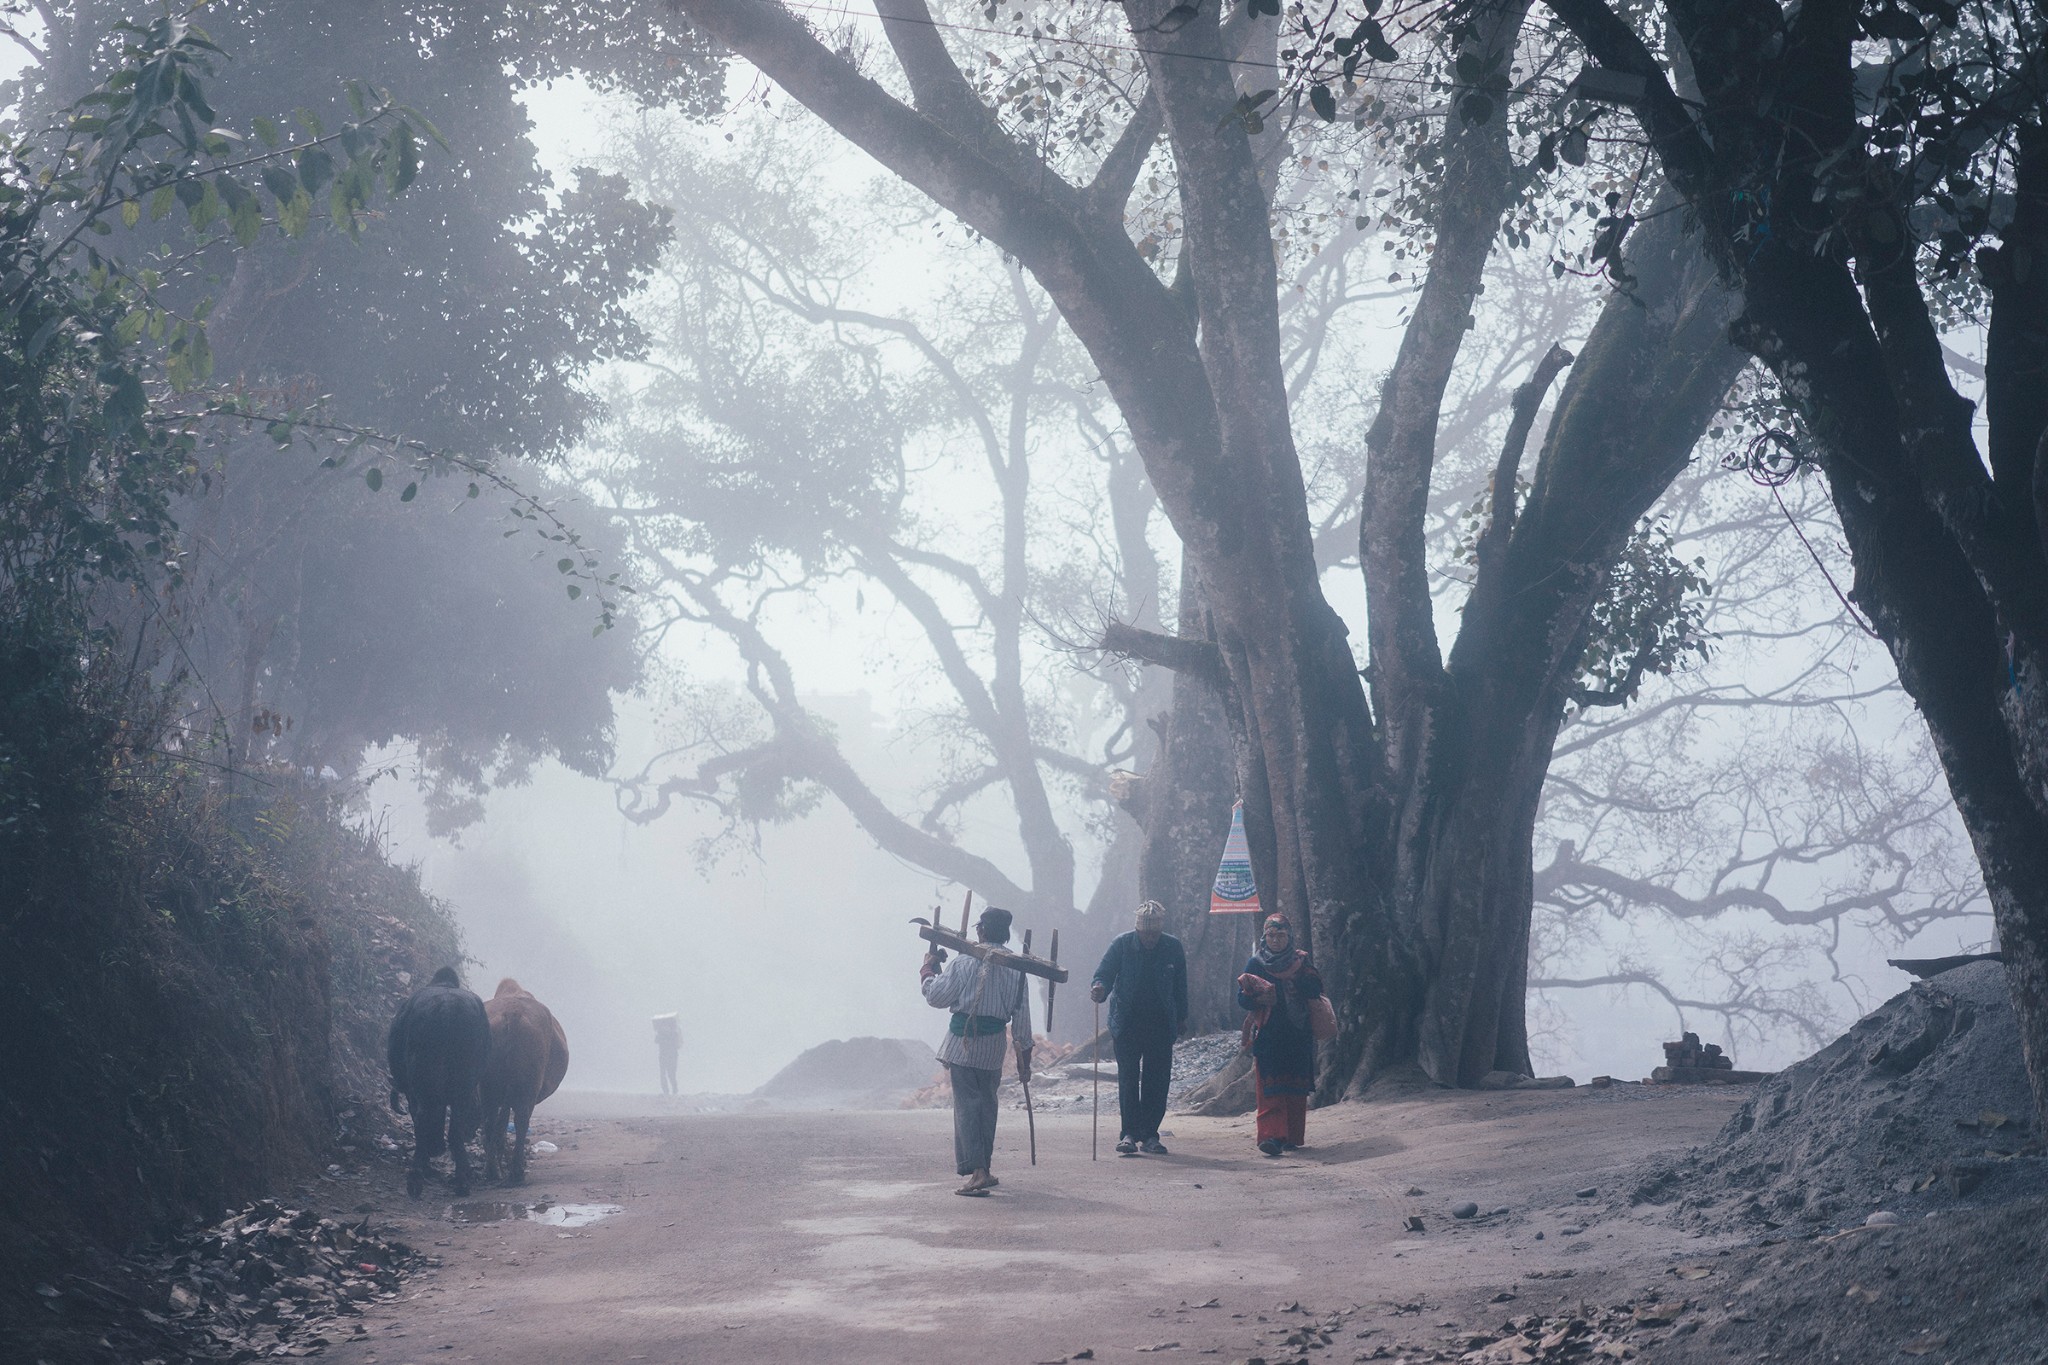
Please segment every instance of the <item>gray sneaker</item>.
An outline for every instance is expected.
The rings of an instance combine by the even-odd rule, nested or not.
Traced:
[[[1140,1144],[1140,1150],[1149,1155],[1165,1155],[1169,1154],[1168,1150],[1156,1137]]]

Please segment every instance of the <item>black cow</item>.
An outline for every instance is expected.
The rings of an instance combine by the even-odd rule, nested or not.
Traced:
[[[461,986],[455,970],[443,967],[401,1006],[390,1027],[387,1059],[392,1080],[391,1107],[398,1114],[410,1109],[416,1138],[407,1180],[408,1194],[417,1199],[422,1193],[429,1162],[446,1147],[451,1152],[454,1166],[453,1191],[460,1196],[469,1193],[471,1174],[465,1140],[476,1130],[481,1114],[480,1087],[490,1052],[490,1025],[481,999]]]

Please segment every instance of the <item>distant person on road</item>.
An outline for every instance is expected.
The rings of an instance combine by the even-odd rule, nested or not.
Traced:
[[[1122,1155],[1167,1155],[1158,1131],[1166,1110],[1175,1042],[1185,1026],[1188,1012],[1187,973],[1184,948],[1179,939],[1165,932],[1165,912],[1157,901],[1146,901],[1136,911],[1135,928],[1112,941],[1095,973],[1090,993],[1095,1002],[1110,1001],[1109,1026],[1118,1071],[1120,1136],[1115,1149]]]
[[[1322,998],[1322,982],[1307,953],[1294,945],[1291,923],[1284,915],[1275,913],[1264,921],[1261,944],[1238,979],[1238,1001],[1248,1012],[1244,1038],[1255,1062],[1256,1132],[1259,1150],[1270,1158],[1304,1145],[1307,1101],[1314,1089],[1315,1039],[1310,1020],[1310,1002]]]
[[[661,1077],[661,1093],[665,1095],[677,1094],[677,1066],[680,1043],[680,1035],[677,1014],[670,1013],[653,1016],[653,1029],[658,1049]]]
[[[955,1192],[965,1196],[983,1196],[1000,1183],[990,1170],[997,1117],[997,1100],[1006,1028],[1012,1037],[1020,1077],[1029,1075],[1033,1039],[1026,976],[1013,968],[987,965],[964,952],[949,961],[936,945],[925,954],[920,973],[922,994],[929,1005],[952,1012],[948,1030],[936,1054],[947,1067],[952,1090],[957,1173],[967,1179]],[[979,942],[994,945],[1008,943],[1012,918],[1009,910],[985,908],[975,924]]]

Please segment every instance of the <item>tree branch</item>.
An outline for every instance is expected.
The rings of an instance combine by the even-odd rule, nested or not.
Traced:
[[[1425,529],[1444,398],[1501,219],[1517,192],[1505,118],[1475,124],[1447,115],[1441,145],[1445,168],[1433,224],[1435,240],[1428,274],[1383,387],[1378,411],[1366,435],[1368,469],[1359,524],[1359,552],[1367,595],[1368,633],[1377,715],[1388,735],[1387,752],[1397,766],[1413,762],[1411,750],[1428,731],[1427,710],[1443,681],[1443,656],[1436,633]],[[1527,11],[1523,2],[1485,9],[1462,53],[1505,68]]]
[[[1164,128],[1163,109],[1156,93],[1149,86],[1084,192],[1087,209],[1092,215],[1115,222],[1120,229],[1129,199],[1144,165]]]
[[[1808,910],[1795,910],[1770,892],[1746,887],[1722,888],[1700,897],[1690,897],[1659,883],[1628,876],[1579,859],[1573,843],[1562,841],[1550,865],[1535,872],[1533,895],[1540,900],[1553,900],[1567,887],[1584,887],[1607,894],[1629,903],[1657,908],[1682,921],[1710,919],[1735,910],[1761,911],[1776,923],[1791,926],[1826,925],[1853,911],[1886,908],[1892,895],[1888,889],[1835,898]]]
[[[1222,654],[1213,642],[1167,634],[1113,621],[1104,626],[1098,647],[1103,653],[1154,665],[1221,687],[1224,677]]]
[[[1554,343],[1537,364],[1530,378],[1515,389],[1511,406],[1511,420],[1490,482],[1490,516],[1475,545],[1476,570],[1481,576],[1493,571],[1512,531],[1517,508],[1517,475],[1534,421],[1552,382],[1575,357],[1560,343]]]

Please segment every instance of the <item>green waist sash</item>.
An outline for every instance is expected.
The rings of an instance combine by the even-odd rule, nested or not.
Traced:
[[[953,1037],[980,1037],[1001,1033],[1007,1026],[1008,1018],[966,1014],[957,1012],[951,1015],[949,1030]]]

